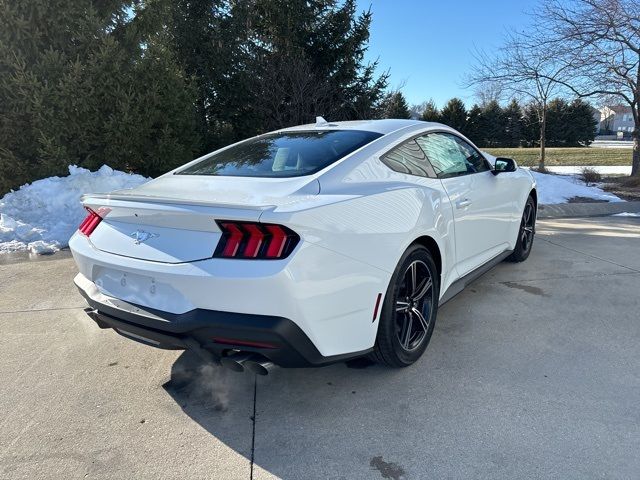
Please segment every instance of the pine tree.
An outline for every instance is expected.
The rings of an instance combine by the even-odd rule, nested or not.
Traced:
[[[570,121],[569,106],[567,102],[561,98],[556,98],[548,102],[547,113],[546,133],[548,146],[564,146],[566,143],[566,139],[567,131],[566,127]]]
[[[583,145],[588,146],[595,138],[597,127],[597,122],[594,117],[594,110],[592,106],[580,99],[575,99],[568,106],[569,119],[566,126],[566,136],[565,138],[567,145],[574,146]]]
[[[364,61],[372,12],[358,13],[355,0],[149,0],[141,3],[122,0],[61,0],[53,3],[40,0],[0,3],[0,193],[28,181],[65,172],[69,163],[95,168],[105,163],[117,168],[155,176],[209,150],[266,130],[313,121],[317,114],[333,120],[373,117],[380,109],[387,85],[387,74],[375,75],[376,64]]]
[[[370,10],[357,15],[355,0],[255,0],[251,18],[251,49],[254,61],[248,65],[252,73],[249,93],[250,103],[261,119],[261,128],[271,129],[314,120],[316,115],[322,115],[331,121],[371,117],[382,101],[388,75],[375,76],[376,64],[366,64],[364,59],[372,16]]]
[[[388,94],[388,95],[383,102],[381,118],[398,119],[407,119],[411,118],[411,114],[408,105],[404,96],[400,91],[396,91]]]
[[[448,101],[441,111],[440,118],[440,122],[464,133],[466,125],[467,115],[466,109],[463,102],[458,98],[453,98]]]
[[[523,123],[522,118],[523,116],[522,109],[517,100],[513,99],[503,111],[505,126],[505,133],[504,140],[501,146],[508,147],[519,147],[523,138]]]
[[[434,101],[431,99],[426,103],[425,107],[421,113],[420,119],[423,121],[434,122],[440,122],[440,113]]]
[[[490,147],[502,145],[505,143],[505,138],[506,124],[504,115],[502,109],[496,100],[490,100],[482,109],[482,124],[483,145]]]
[[[523,139],[526,147],[533,147],[539,145],[540,131],[540,122],[538,108],[534,103],[527,103],[523,109],[523,121],[522,125],[523,131]]]
[[[254,72],[250,71],[254,52],[249,40],[250,32],[248,27],[252,22],[248,1],[231,2],[227,0],[176,0],[169,3],[167,18],[167,38],[188,78],[192,78],[196,92],[196,117],[197,131],[203,139],[201,154],[244,137],[253,135],[258,129],[259,122],[251,105],[250,92],[250,83],[255,80]]]
[[[0,112],[0,193],[29,181],[47,176],[65,174],[69,163],[94,168],[106,164],[124,170],[135,170],[148,175],[157,175],[191,158],[198,141],[193,129],[193,101],[188,81],[176,64],[173,53],[158,44],[158,38],[149,34],[144,23],[136,21],[138,11],[128,11],[125,3],[116,1],[64,0],[53,4],[39,0],[25,0],[21,2],[0,2]]]
[[[483,109],[475,103],[469,111],[465,128],[465,135],[478,146],[482,147],[487,146],[485,143],[484,130],[485,126],[484,124]]]

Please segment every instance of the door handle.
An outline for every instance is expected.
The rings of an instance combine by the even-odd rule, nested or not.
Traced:
[[[466,198],[462,200],[458,200],[456,203],[456,207],[459,209],[465,208],[471,205],[473,203],[468,199]]]

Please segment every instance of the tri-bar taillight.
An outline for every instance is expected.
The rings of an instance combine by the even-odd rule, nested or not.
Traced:
[[[82,234],[86,236],[90,236],[97,227],[104,217],[109,210],[102,208],[97,212],[87,207],[85,207],[88,213],[87,217],[83,221],[80,225],[78,229]]]
[[[300,239],[298,235],[287,227],[281,225],[264,223],[217,220],[218,225],[222,232],[222,236],[214,253],[214,257],[223,258],[254,259],[284,259],[294,250]]]

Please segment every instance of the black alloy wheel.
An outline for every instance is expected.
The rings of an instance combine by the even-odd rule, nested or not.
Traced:
[[[422,245],[413,245],[403,255],[391,279],[380,316],[375,346],[371,358],[379,363],[394,367],[406,367],[418,360],[427,347],[434,329],[437,313],[439,297],[439,274],[430,251]]]
[[[535,234],[536,210],[536,206],[535,202],[531,196],[529,196],[522,215],[516,243],[514,250],[510,256],[505,260],[512,262],[521,262],[527,259],[531,251]]]
[[[416,259],[406,268],[396,294],[395,324],[397,340],[405,351],[409,352],[414,350],[420,346],[428,332],[432,316],[433,296],[433,282],[430,271],[425,262]]]

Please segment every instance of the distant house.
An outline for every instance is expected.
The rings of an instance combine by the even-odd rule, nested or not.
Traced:
[[[630,106],[616,105],[618,106],[608,106],[602,107],[599,111],[598,132],[601,135],[620,135],[620,133],[627,136],[634,130],[634,123],[632,111]],[[596,121],[598,116],[596,112]]]

